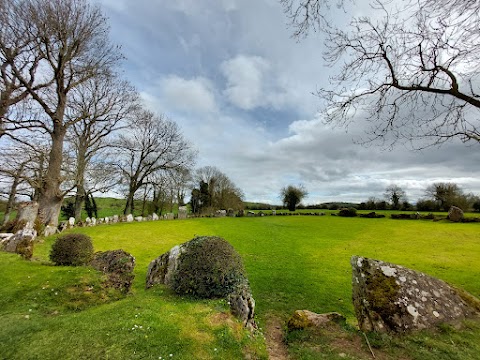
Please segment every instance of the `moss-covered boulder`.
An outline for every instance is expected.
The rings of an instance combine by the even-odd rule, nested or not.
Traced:
[[[463,292],[457,291],[443,281],[401,266],[377,260],[353,256],[351,260],[353,289],[353,302],[359,326],[362,331],[393,332],[403,332],[431,328],[440,323],[454,322],[476,315],[477,311],[477,300],[472,301],[473,296],[468,296]]]
[[[165,284],[178,294],[201,298],[227,298],[231,305],[232,313],[242,320],[246,326],[253,325],[254,310],[255,302],[252,296],[241,257],[227,241],[219,237],[211,236],[201,236],[173,248],[168,252],[163,254],[149,264],[146,281],[146,289],[156,284]]]

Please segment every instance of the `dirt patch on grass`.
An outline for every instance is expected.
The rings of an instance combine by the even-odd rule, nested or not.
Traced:
[[[275,316],[272,316],[267,319],[266,324],[266,329],[265,334],[266,340],[266,344],[268,355],[270,360],[289,360],[287,345],[285,343],[284,332],[283,328],[284,322],[279,318]]]

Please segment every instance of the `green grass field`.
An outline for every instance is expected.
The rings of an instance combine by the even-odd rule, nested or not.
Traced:
[[[121,248],[133,254],[137,261],[135,283],[131,294],[123,298],[115,292],[102,289],[100,275],[89,268],[53,267],[47,261],[53,237],[36,246],[33,262],[25,262],[13,254],[0,253],[0,272],[3,284],[0,290],[0,359],[267,359],[265,340],[269,319],[279,319],[283,324],[296,309],[308,309],[318,313],[336,311],[345,315],[348,323],[343,333],[337,335],[357,347],[341,346],[325,334],[308,331],[290,333],[286,338],[291,359],[367,359],[372,357],[356,330],[351,299],[351,282],[350,257],[355,254],[400,264],[438,277],[480,298],[480,224],[456,224],[447,222],[415,221],[310,216],[196,219],[110,225],[76,230],[92,237],[96,251]],[[144,291],[146,270],[149,262],[175,245],[192,239],[196,235],[218,235],[229,241],[243,257],[257,305],[257,317],[261,331],[252,336],[228,315],[228,305],[223,300],[201,301],[176,296],[162,286]],[[379,359],[480,359],[480,324],[476,321],[468,321],[460,330],[447,326],[432,332],[423,332],[398,338],[368,335]]]

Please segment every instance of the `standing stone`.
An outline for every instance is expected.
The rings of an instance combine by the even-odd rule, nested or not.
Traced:
[[[244,211],[245,210],[241,209],[239,211],[238,209],[237,217],[243,217],[244,215]]]
[[[91,222],[92,222],[90,217],[87,217],[85,220],[85,224],[86,222],[87,226],[91,226]]]
[[[227,213],[226,210],[217,210],[215,213],[215,217],[226,217]]]
[[[69,228],[73,228],[75,225],[75,219],[74,217],[70,217],[68,220],[68,224]]]
[[[463,220],[464,216],[464,214],[463,210],[455,206],[451,206],[448,213],[448,219],[453,222],[459,222]]]
[[[111,221],[110,220],[109,217],[105,217],[104,219],[104,223],[107,224]]]
[[[92,226],[96,226],[97,224],[97,219],[94,217],[92,217],[91,220],[91,224]]]
[[[34,224],[37,217],[39,206],[38,202],[24,202],[19,204],[17,208],[18,208],[17,216],[16,217],[17,221],[25,221],[26,225],[24,226],[27,228],[33,229]]]
[[[132,214],[128,214],[126,218],[126,221],[129,222],[133,222],[134,220],[134,218]]]
[[[33,252],[33,245],[37,235],[37,232],[33,229],[23,228],[25,229],[20,230],[7,240],[3,244],[5,251],[20,254],[23,258],[27,259],[31,259]]]
[[[465,295],[454,289],[444,282],[425,274],[396,265],[376,260],[353,256],[351,260],[353,289],[353,303],[360,330],[365,331],[388,332],[403,332],[431,328],[440,323],[453,322],[474,316],[480,307],[480,301],[469,295]]]
[[[272,216],[276,216],[276,210],[272,210]]]
[[[47,237],[53,235],[58,231],[57,227],[51,225],[47,225],[44,230],[43,233],[44,236]]]
[[[143,217],[142,216],[138,216],[133,219],[138,222],[142,222],[143,221]]]
[[[180,206],[178,210],[178,219],[186,219],[187,217],[187,207],[185,206]]]
[[[230,207],[227,211],[227,216],[230,217],[235,217],[235,211],[231,208]]]
[[[159,216],[155,213],[153,213],[152,216],[152,220],[155,221],[159,220]]]
[[[103,252],[98,252],[94,254],[94,258],[90,264],[94,268],[102,272],[108,276],[107,285],[111,286],[118,289],[124,293],[128,293],[130,289],[135,276],[134,274],[135,258],[130,254],[120,249],[118,250],[111,250]]]
[[[113,215],[112,220],[113,223],[118,223],[119,221],[119,216],[117,215]]]
[[[167,213],[165,216],[166,219],[169,220],[173,220],[174,218],[174,214],[172,213]]]

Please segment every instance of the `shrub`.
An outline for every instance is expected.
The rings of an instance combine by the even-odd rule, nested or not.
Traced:
[[[50,260],[57,265],[65,265],[76,266],[88,264],[93,259],[93,247],[91,238],[83,234],[73,233],[58,237],[52,247],[50,254]]]
[[[202,298],[213,298],[224,297],[231,293],[240,285],[246,282],[245,272],[242,261],[240,256],[230,244],[224,239],[217,237],[197,237],[184,245],[184,252],[180,255],[177,269],[172,280],[172,289],[179,294],[186,294]]]
[[[344,217],[353,217],[357,216],[357,211],[355,208],[351,207],[349,208],[344,208],[340,209],[338,215]]]

